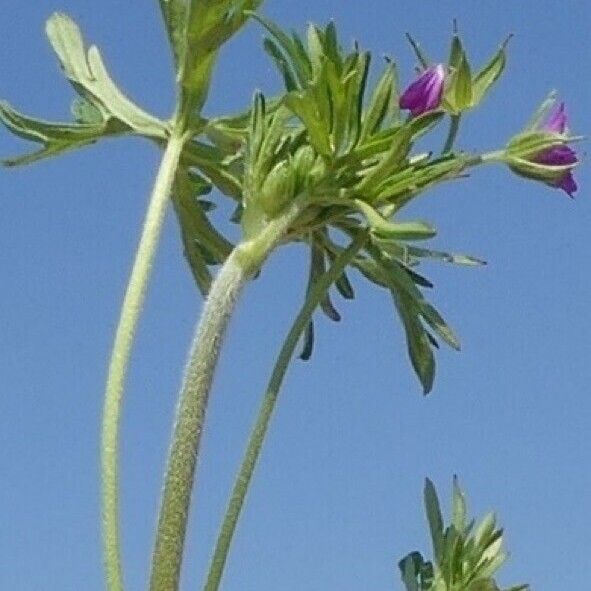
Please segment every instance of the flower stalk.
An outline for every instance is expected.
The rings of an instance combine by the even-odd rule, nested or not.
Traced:
[[[342,251],[328,270],[313,285],[306,300],[294,322],[280,351],[265,393],[252,433],[248,442],[242,464],[236,478],[230,500],[219,532],[204,591],[218,591],[232,540],[250,484],[278,398],[279,392],[294,352],[315,311],[331,286],[342,274],[345,269],[362,248],[367,240],[367,232],[362,232],[357,235],[348,248]]]
[[[103,415],[101,447],[102,503],[104,557],[108,591],[122,591],[124,587],[121,563],[121,549],[119,521],[119,437],[123,392],[133,344],[146,294],[147,287],[162,229],[167,205],[183,147],[187,139],[185,135],[172,132],[163,156],[153,189],[135,259],[124,298],[111,356],[106,384]]]
[[[210,391],[221,347],[231,316],[241,292],[247,281],[261,265],[269,254],[282,240],[301,211],[300,201],[296,200],[292,206],[278,218],[268,223],[260,235],[237,246],[222,267],[212,286],[197,326],[182,384],[165,479],[152,564],[150,591],[173,591],[178,589],[185,537],[197,460]]]

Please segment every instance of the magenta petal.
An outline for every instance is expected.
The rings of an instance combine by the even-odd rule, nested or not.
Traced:
[[[542,129],[549,132],[560,134],[564,133],[567,125],[567,118],[564,101],[556,106],[550,114]]]
[[[562,166],[576,164],[578,161],[576,152],[566,145],[559,145],[548,149],[537,155],[533,160],[536,163],[554,166]]]
[[[445,69],[443,65],[439,64],[428,69],[415,81],[408,87],[400,97],[399,104],[401,108],[410,110],[412,115],[416,116],[436,108],[440,105],[443,92],[443,88],[445,76]]]
[[[571,172],[569,171],[559,181],[556,186],[561,189],[565,191],[572,199],[574,193],[578,190],[578,186]]]

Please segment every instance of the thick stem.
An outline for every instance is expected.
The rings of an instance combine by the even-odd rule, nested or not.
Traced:
[[[209,395],[222,341],[237,300],[247,280],[284,236],[300,211],[297,201],[292,208],[275,221],[269,223],[259,236],[237,246],[224,264],[213,283],[196,330],[183,381],[166,474],[152,564],[150,591],[176,591],[178,587],[195,470]]]
[[[119,432],[124,385],[138,322],[145,298],[147,286],[162,228],[169,197],[185,139],[184,135],[172,134],[166,147],[154,185],[135,259],[122,305],[121,314],[114,341],[107,377],[103,417],[101,448],[103,539],[107,586],[108,591],[123,591],[119,519],[119,488],[118,455]]]
[[[342,251],[328,270],[320,276],[311,289],[304,304],[294,322],[281,349],[274,368],[253,430],[249,440],[243,461],[236,479],[229,503],[217,541],[204,591],[217,591],[220,585],[229,550],[236,527],[263,444],[278,397],[279,392],[288,367],[298,343],[314,312],[326,294],[331,285],[338,279],[346,267],[364,245],[367,237],[366,233],[360,232],[348,248]]]

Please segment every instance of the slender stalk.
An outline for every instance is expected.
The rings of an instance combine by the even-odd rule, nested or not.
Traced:
[[[232,313],[238,298],[247,280],[259,267],[274,247],[281,241],[300,212],[300,206],[297,200],[290,210],[274,221],[270,222],[257,237],[238,245],[230,255],[214,281],[197,326],[183,380],[167,468],[152,563],[150,591],[174,591],[178,589],[185,538],[195,471],[209,394],[223,339]]]
[[[442,150],[442,154],[446,154],[452,151],[453,146],[458,132],[461,119],[461,114],[456,115],[451,115],[450,121],[450,125],[448,135],[446,141]]]
[[[366,232],[360,232],[349,246],[338,255],[333,264],[313,285],[304,304],[294,322],[281,349],[274,368],[253,430],[249,440],[243,461],[236,479],[227,510],[220,530],[205,586],[203,591],[217,591],[220,585],[229,550],[236,527],[263,444],[278,397],[279,392],[288,367],[298,343],[314,312],[330,287],[338,278],[365,243],[367,236]]]
[[[108,591],[123,591],[119,519],[119,480],[118,457],[119,432],[123,392],[131,352],[141,311],[145,300],[146,290],[162,228],[169,196],[186,136],[173,133],[167,144],[154,185],[135,259],[122,305],[119,323],[116,332],[107,376],[103,416],[101,448],[103,537],[107,587]]]

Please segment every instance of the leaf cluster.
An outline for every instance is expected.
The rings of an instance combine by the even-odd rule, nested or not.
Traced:
[[[478,523],[474,520],[468,520],[466,499],[456,479],[454,478],[451,522],[445,527],[437,494],[433,483],[427,478],[424,491],[425,508],[430,531],[433,550],[433,561],[426,561],[420,552],[415,551],[404,557],[398,564],[406,591],[501,591],[494,577],[507,559],[507,554],[503,548],[503,530],[498,528],[495,513],[489,513]],[[503,591],[529,591],[529,585],[519,585]]]
[[[426,394],[432,388],[435,371],[434,349],[439,346],[439,339],[455,349],[459,349],[459,341],[440,313],[424,297],[423,290],[434,286],[414,269],[425,258],[477,266],[482,262],[472,257],[439,252],[417,247],[414,243],[435,237],[435,227],[423,221],[406,221],[398,218],[399,211],[415,197],[436,184],[461,177],[470,163],[468,155],[453,153],[439,157],[426,153],[413,155],[412,150],[417,140],[440,122],[445,114],[437,109],[418,118],[402,120],[398,107],[399,91],[395,64],[388,60],[373,89],[368,84],[370,55],[355,45],[350,53],[341,49],[333,22],[322,28],[310,24],[305,41],[295,33],[287,34],[266,19],[256,16],[270,33],[264,44],[285,82],[285,96],[269,112],[259,92],[254,98],[244,156],[243,210],[241,220],[246,235],[256,235],[264,224],[297,198],[305,197],[306,209],[293,228],[289,240],[303,240],[310,245],[310,287],[342,249],[339,236],[353,238],[366,227],[370,227],[370,237],[362,253],[350,265],[376,285],[389,291],[405,331],[411,361]],[[344,298],[352,299],[355,294],[350,280],[345,272],[335,286]],[[313,350],[314,326],[310,324],[305,335],[301,357],[308,360]],[[341,317],[327,292],[321,308],[328,318],[337,322]]]

